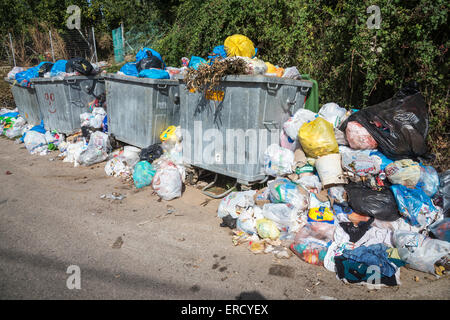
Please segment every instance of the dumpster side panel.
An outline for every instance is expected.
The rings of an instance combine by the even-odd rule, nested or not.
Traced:
[[[61,82],[57,82],[53,83],[40,83],[35,85],[36,92],[38,97],[39,106],[44,123],[45,130],[57,130],[64,133],[70,133],[71,129],[70,111],[67,105],[68,101],[66,98],[64,84]]]
[[[35,89],[33,88],[22,87],[14,84],[11,88],[15,103],[21,116],[29,123],[35,125],[40,124],[41,120],[41,116]]]
[[[39,79],[33,82],[36,92],[42,117],[44,121],[44,125],[47,130],[55,130],[67,134],[72,134],[81,128],[80,117],[80,113],[89,112],[88,108],[88,104],[105,91],[105,87],[101,79],[94,77],[85,77],[79,76],[66,78],[62,80],[58,79]]]
[[[155,80],[146,79],[141,81],[136,79],[118,78],[111,76],[106,78],[108,119],[108,129],[110,133],[114,135],[117,140],[142,148],[160,142],[159,135],[170,125],[179,125],[179,103],[174,102],[173,96],[178,94],[178,83],[174,81],[172,84],[162,84]]]
[[[299,82],[292,84],[288,81],[253,81],[247,77],[246,81],[222,81],[221,85],[217,90],[223,92],[223,101],[208,100],[202,94],[188,92],[184,84],[180,84],[180,90],[182,113],[180,124],[185,131],[183,142],[183,158],[185,162],[194,166],[235,178],[241,183],[246,184],[262,180],[265,176],[263,165],[263,155],[267,147],[273,143],[279,143],[279,136],[284,122],[296,111],[303,106],[305,97],[310,87],[309,83]]]

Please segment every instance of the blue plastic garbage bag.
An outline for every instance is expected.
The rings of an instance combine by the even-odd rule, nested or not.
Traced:
[[[135,165],[133,175],[133,180],[136,187],[137,188],[141,188],[150,185],[154,176],[156,173],[156,171],[148,161],[140,161]]]
[[[108,131],[108,122],[107,115],[106,115],[103,120],[102,127],[102,132],[107,133]]]
[[[450,242],[450,218],[448,217],[447,217],[443,219],[438,221],[437,221],[431,225],[429,227],[430,230],[436,238],[445,241]]]
[[[170,79],[170,76],[168,72],[164,70],[158,69],[144,69],[139,73],[139,77],[143,78],[160,79]]]
[[[44,126],[44,122],[45,121],[41,120],[41,123],[38,125],[33,126],[29,131],[35,131],[44,134],[46,133],[46,130]],[[25,132],[20,139],[21,142],[24,142],[24,139],[27,133],[28,132]]]
[[[50,75],[53,76],[51,77],[56,76],[61,73],[65,73],[67,60],[59,60],[55,62],[51,70],[50,71]]]
[[[203,58],[196,56],[192,56],[189,63],[188,68],[194,68],[192,69],[198,70],[198,68],[200,65],[201,64],[207,64],[207,61]]]
[[[129,62],[129,63],[124,64],[120,70],[120,72],[121,72],[128,76],[133,76],[138,77],[139,73],[136,66],[136,63]]]
[[[30,87],[31,85],[30,80],[34,78],[38,78],[39,76],[39,70],[43,64],[47,63],[51,63],[49,62],[43,61],[45,62],[42,62],[38,65],[27,70],[16,74],[15,79],[21,86]]]
[[[148,51],[149,51],[153,54],[152,55],[156,57],[163,62],[164,66],[165,69],[166,67],[166,66],[160,54],[156,51],[150,48],[146,48],[146,47],[142,49],[136,54],[136,63],[140,61],[141,59],[146,58],[148,57],[147,52]]]
[[[225,50],[224,46],[225,45],[215,46],[212,52],[208,57],[209,60],[211,60],[211,64],[214,63],[217,58],[226,58],[227,56],[227,54]]]
[[[401,185],[392,185],[390,188],[394,195],[399,211],[406,221],[413,226],[418,226],[423,227],[432,223],[439,211],[433,204],[430,197],[420,188],[411,188]]]
[[[19,112],[9,112],[5,113],[1,115],[0,114],[0,118],[17,118],[19,116]]]
[[[420,178],[416,186],[417,187],[422,189],[429,197],[433,197],[437,192],[439,188],[440,183],[438,174],[435,169],[431,166],[425,166],[421,164],[420,163],[421,169],[421,171]]]

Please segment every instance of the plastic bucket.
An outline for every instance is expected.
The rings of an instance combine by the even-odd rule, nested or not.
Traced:
[[[341,184],[345,184],[346,180],[343,174],[341,163],[341,154],[330,154],[325,156],[319,157],[315,162],[315,166],[318,173],[321,181],[325,189],[326,188],[332,185]]]

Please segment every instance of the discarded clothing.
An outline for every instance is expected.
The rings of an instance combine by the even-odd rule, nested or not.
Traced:
[[[398,283],[395,275],[388,277],[374,270],[368,274],[368,266],[363,263],[353,261],[342,256],[340,256],[335,258],[337,278],[341,279],[346,279],[349,283],[353,283],[368,282],[372,279],[372,280],[379,279],[379,283],[389,286],[394,286],[398,285]]]
[[[375,220],[372,216],[367,222],[365,221],[360,222],[356,227],[353,222],[343,222],[339,223],[340,225],[349,236],[350,238],[349,242],[354,242],[354,243],[358,242],[371,227],[371,223]]]
[[[343,252],[343,256],[354,261],[366,264],[368,266],[378,266],[382,275],[389,277],[393,276],[396,271],[396,267],[392,265],[388,258],[388,254],[386,250],[388,249],[386,245],[382,244],[375,244],[368,246],[361,246],[356,248],[352,250],[346,250]]]

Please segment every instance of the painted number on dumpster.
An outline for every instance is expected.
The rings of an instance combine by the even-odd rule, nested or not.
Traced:
[[[53,93],[45,93],[45,99],[48,103],[49,105],[49,109],[47,110],[51,113],[55,113],[56,111],[57,110],[53,108],[53,102],[55,101],[55,97]],[[51,110],[52,109],[54,110]]]

